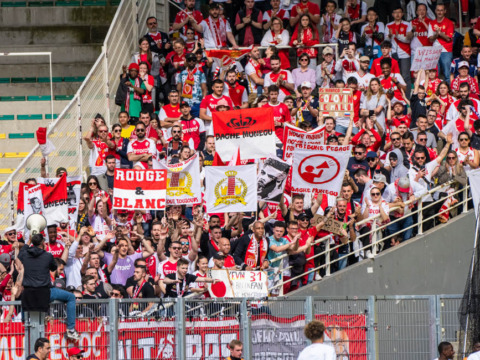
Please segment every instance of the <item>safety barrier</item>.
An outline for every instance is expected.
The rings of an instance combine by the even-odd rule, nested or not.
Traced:
[[[380,218],[380,214],[357,222],[355,222],[357,228],[371,222],[371,230],[356,237],[360,244],[363,244],[362,239],[366,237],[371,237],[370,241],[366,241],[367,245],[356,248],[355,253],[363,252],[364,256],[368,251],[370,257],[375,257],[384,247],[386,241],[391,241],[393,237],[399,236],[408,229],[416,229],[418,235],[422,235],[423,231],[424,225],[433,221],[440,215],[449,213],[453,210],[459,210],[463,213],[468,212],[468,204],[471,200],[471,195],[469,192],[469,185],[455,191],[451,191],[447,196],[459,196],[461,199],[457,202],[448,206],[444,209],[440,209],[441,204],[448,198],[443,197],[428,203],[428,205],[424,205],[423,199],[445,190],[456,184],[452,181],[435,187],[419,197],[405,202],[407,206],[413,203],[418,203],[417,208],[411,212],[408,216],[403,216],[387,223],[379,226],[376,220]],[[315,254],[311,259],[322,258],[322,264],[299,275],[284,280],[282,274],[290,270],[292,266],[283,267],[284,259],[288,258],[289,254],[284,254],[272,260],[272,267],[275,269],[274,274],[278,280],[269,288],[269,292],[276,291],[283,295],[283,285],[295,281],[299,281],[307,275],[318,272],[321,270],[325,272],[325,276],[330,276],[332,273],[332,268],[351,254],[350,252],[343,256],[339,254],[337,258],[331,258],[332,253],[336,251],[344,245],[331,245],[332,235],[328,235],[319,239],[315,240],[314,245],[322,246],[324,250]],[[382,236],[382,231],[393,224],[403,221],[409,216],[416,217],[417,221],[408,226],[404,227],[400,226],[400,230],[384,236]],[[424,213],[428,210],[432,210],[433,215],[424,218]],[[390,209],[390,212],[400,209],[398,207],[394,207]]]
[[[334,346],[339,358],[355,360],[421,360],[438,357],[436,347],[440,341],[451,341],[457,350],[459,327],[457,312],[461,299],[461,295],[443,295],[421,296],[411,296],[363,297],[300,297],[257,299],[154,299],[129,299],[85,300],[77,302],[77,329],[82,336],[78,346],[86,350],[86,359],[94,360],[121,359],[144,360],[153,359],[223,359],[229,355],[227,345],[233,339],[240,339],[244,344],[244,358],[257,360],[266,359],[296,359],[299,352],[309,344],[303,333],[304,324],[314,319],[322,320],[327,328],[325,342]],[[50,359],[66,359],[67,342],[65,338],[65,304],[51,304],[52,309],[41,330],[50,340],[51,348]],[[25,327],[22,322],[0,323],[2,342],[0,349],[0,358],[20,358],[23,354],[22,345]],[[148,311],[144,311],[150,303],[154,304]],[[457,354],[459,360],[466,354]],[[3,302],[0,306],[6,306],[11,303]]]
[[[114,104],[114,96],[117,89],[122,71],[122,65],[128,65],[133,52],[136,51],[139,35],[147,32],[145,21],[148,16],[155,15],[156,0],[122,0],[118,8],[102,47],[101,53],[72,100],[55,120],[48,127],[48,138],[54,145],[56,150],[48,156],[47,170],[52,175],[58,167],[65,167],[70,175],[82,175],[84,167],[88,164],[89,149],[82,145],[82,138],[90,128],[92,119],[98,113],[104,116],[109,126],[115,118],[120,108]],[[16,201],[19,183],[31,177],[40,176],[40,162],[41,154],[38,144],[20,164],[0,189],[0,198],[2,202],[0,209],[0,231],[13,224],[15,219]]]

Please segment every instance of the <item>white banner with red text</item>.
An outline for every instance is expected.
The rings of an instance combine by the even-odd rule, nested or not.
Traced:
[[[240,159],[257,159],[269,157],[276,154],[275,139],[275,132],[272,108],[256,108],[254,109],[246,109],[221,112],[214,112],[212,115],[213,126],[215,139],[215,149],[219,154],[223,161],[229,161],[235,154],[238,147],[240,150]]]
[[[205,168],[206,178],[206,200],[207,212],[211,213],[228,212],[245,212],[257,210],[257,178],[256,165],[245,165],[241,166],[209,166]]]
[[[310,145],[302,149],[299,148],[295,149],[292,170],[292,185],[291,189],[292,193],[320,193],[335,196],[339,195],[345,172],[351,153],[351,146]]]
[[[202,197],[200,179],[199,156],[197,152],[194,156],[183,162],[175,164],[166,165],[162,162],[154,161],[154,168],[163,169],[167,171],[167,182],[166,195],[167,205],[177,205],[198,204],[202,202]]]
[[[308,132],[292,125],[287,123],[285,126],[284,137],[283,160],[291,165],[293,160],[293,153],[296,148],[304,148],[308,145],[321,145],[325,144],[325,126],[321,126]]]
[[[140,210],[161,210],[165,208],[166,204],[166,199],[167,171],[153,169],[149,170],[141,169],[122,169],[116,168],[114,176],[113,209]]]
[[[218,282],[209,286],[209,292],[211,296],[220,298],[227,297],[238,297],[263,298],[268,296],[268,277],[266,273],[262,271],[238,271],[222,269],[223,270],[210,270],[210,274],[211,278],[220,280]]]

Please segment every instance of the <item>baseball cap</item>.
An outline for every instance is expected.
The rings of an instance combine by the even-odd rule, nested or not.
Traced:
[[[378,157],[377,153],[373,151],[370,151],[368,152],[366,157],[369,158],[376,158]]]
[[[361,61],[359,62],[366,61],[370,61],[371,59],[367,56],[361,56],[359,60]]]
[[[225,255],[224,253],[219,251],[220,252],[216,252],[213,254],[213,258],[217,260],[224,260],[226,256]]]
[[[302,82],[300,87],[302,88],[306,87],[307,88],[311,88],[311,84],[310,81],[304,81]]]
[[[215,2],[211,2],[213,3],[210,3],[209,8],[212,9],[219,9],[220,7],[219,3]]]
[[[130,63],[129,67],[128,65],[128,70],[134,69],[138,71],[139,71],[139,65],[136,63]]]
[[[309,216],[304,212],[300,213],[297,217],[297,219],[301,220],[307,218],[305,219],[309,219]]]
[[[409,192],[410,184],[409,178],[406,176],[401,178],[398,181],[398,190],[401,192]]]
[[[458,64],[458,69],[463,68],[461,67],[465,67],[469,68],[469,63],[466,61],[460,61]]]
[[[63,167],[58,167],[60,168],[57,168],[56,172],[56,176],[58,176],[63,172],[65,172],[66,174],[67,170],[67,169]]]
[[[11,227],[7,227],[4,231],[5,234],[10,232],[11,231],[15,230],[16,232],[16,227],[14,226],[9,226]]]
[[[338,140],[338,136],[336,135],[329,135],[327,139],[327,142],[329,142],[333,140],[339,141]]]
[[[187,102],[183,101],[182,103],[181,101],[180,108],[185,107],[190,107],[190,106]]]
[[[379,182],[381,182],[385,184],[387,183],[385,175],[381,174],[375,174],[373,178],[373,182],[381,183]]]
[[[218,101],[216,105],[216,109],[217,108],[221,106],[224,106],[228,108],[229,110],[230,108],[230,107],[228,103],[225,99],[222,99]]]
[[[73,347],[67,350],[68,357],[69,356],[73,356],[82,354],[86,351],[84,350],[82,350],[77,347]]]
[[[192,53],[188,53],[186,56],[186,60],[188,61],[189,60],[196,60],[196,55]]]
[[[334,52],[332,48],[330,47],[325,47],[322,53],[324,55],[330,54],[334,54]]]
[[[7,253],[3,253],[5,254],[0,254],[0,263],[6,267],[6,268],[9,267],[11,260],[11,256]]]

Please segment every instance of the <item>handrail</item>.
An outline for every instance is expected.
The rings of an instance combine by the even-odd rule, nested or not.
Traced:
[[[407,230],[417,226],[421,229],[424,222],[429,221],[444,213],[448,212],[453,209],[458,208],[463,205],[463,213],[467,212],[467,204],[472,199],[468,197],[469,184],[449,194],[448,197],[454,196],[460,193],[464,192],[463,200],[458,202],[426,219],[420,217],[424,209],[421,205],[425,197],[452,185],[457,182],[452,180],[443,184],[439,185],[417,198],[403,202],[406,206],[419,200],[419,207],[406,216],[412,216],[415,214],[419,214],[420,219],[417,224],[413,224],[406,228],[403,228],[395,233],[388,235],[377,241],[375,237],[370,244],[355,250],[354,253],[371,249],[373,255],[376,255],[376,246],[383,243],[387,240]],[[327,268],[328,270],[326,275],[330,275],[329,269],[331,265],[344,259],[341,257],[331,261],[329,259],[323,264],[299,275],[295,277],[292,277],[287,280],[282,279],[280,283],[269,288],[269,292],[274,289],[278,288],[282,289],[284,284],[303,278],[304,276],[317,271],[323,268]],[[376,220],[381,215],[376,215],[355,223],[356,226],[365,224],[372,221],[372,229],[365,233],[358,236],[357,239],[367,236],[374,235],[385,228],[396,222],[400,221],[404,218],[402,217],[376,227]],[[327,241],[325,251],[318,253],[307,259],[310,260],[318,257],[324,255],[328,258],[331,251],[334,251],[346,244],[339,244],[330,249],[330,242]],[[315,241],[312,246],[316,245],[331,238],[331,233]],[[430,203],[426,208],[437,205],[447,199],[441,198]],[[272,263],[284,259],[290,255],[284,254],[270,261]],[[292,265],[285,268],[279,268],[275,274],[282,273],[292,268]],[[399,207],[389,208],[389,213],[399,209]],[[420,231],[417,235],[421,235]]]

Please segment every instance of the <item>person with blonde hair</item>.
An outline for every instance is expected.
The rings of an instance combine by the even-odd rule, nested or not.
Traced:
[[[310,340],[312,344],[303,349],[299,355],[297,360],[336,360],[336,356],[335,349],[331,346],[324,344],[324,335],[326,328],[323,322],[317,320],[313,320],[305,326],[304,330],[304,334],[306,338]]]

